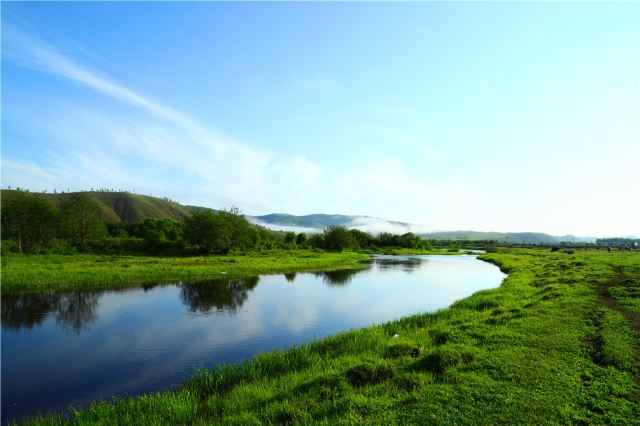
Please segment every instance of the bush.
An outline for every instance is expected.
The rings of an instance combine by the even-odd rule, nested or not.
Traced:
[[[357,243],[354,236],[343,226],[330,226],[325,228],[323,234],[324,248],[330,251],[340,252],[344,250],[353,249]]]
[[[485,252],[488,253],[497,253],[498,251],[497,246],[493,245],[490,245],[485,247]]]

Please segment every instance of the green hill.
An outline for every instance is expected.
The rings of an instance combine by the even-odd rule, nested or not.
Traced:
[[[366,216],[355,216],[335,214],[313,214],[301,216],[280,213],[258,216],[247,216],[247,219],[262,228],[280,229],[284,227],[298,227],[315,229],[319,232],[326,226],[337,225],[364,230],[376,234],[383,231],[399,234],[412,231],[424,238],[442,240],[466,240],[470,241],[489,240],[511,243],[540,244],[557,244],[562,241],[594,242],[596,238],[578,238],[570,235],[560,236],[531,232],[518,232],[512,233],[464,231],[421,232],[416,225]],[[123,192],[90,191],[86,192],[100,204],[102,219],[108,223],[133,222],[151,218],[183,220],[193,211],[204,207],[182,205],[168,199]],[[59,206],[76,193],[63,193],[53,194],[47,193],[42,195],[51,199],[55,206]],[[12,190],[1,190],[2,203],[11,198],[18,191]]]
[[[516,232],[512,233],[494,232],[462,231],[446,231],[444,232],[437,232],[422,234],[425,238],[440,240],[465,240],[469,241],[488,240],[492,240],[505,243],[532,244],[556,244],[562,241],[572,241],[571,236],[561,237],[551,235],[543,233],[529,232]]]
[[[393,221],[367,216],[361,216],[314,214],[299,216],[278,213],[251,217],[249,219],[266,226],[314,228],[320,231],[326,226],[337,225],[358,229],[374,233],[385,231],[400,234],[411,231],[416,233],[423,238],[441,240],[464,240],[469,241],[492,240],[504,243],[527,244],[557,244],[563,241],[572,242],[594,242],[596,238],[581,238],[570,235],[557,236],[536,232],[483,232],[466,230],[434,232],[421,232],[419,226],[408,223]]]
[[[110,192],[92,191],[87,193],[98,202],[100,206],[102,219],[108,223],[129,222],[139,221],[149,218],[157,218],[161,219],[168,218],[178,220],[183,220],[190,215],[190,208],[179,204],[170,200],[150,196],[135,194],[127,192]],[[65,193],[51,194],[47,193],[42,195],[51,199],[54,204],[59,207],[63,203],[77,193]],[[17,191],[13,190],[1,190],[1,197],[3,203],[15,195]]]

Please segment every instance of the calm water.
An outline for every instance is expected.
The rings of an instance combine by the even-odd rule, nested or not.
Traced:
[[[60,411],[69,405],[80,406],[97,399],[151,392],[181,384],[197,367],[244,360],[260,352],[306,342],[352,328],[362,327],[416,313],[436,310],[482,289],[499,286],[504,276],[496,267],[470,256],[377,256],[371,260],[368,270],[270,275],[238,280],[217,280],[208,282],[161,284],[120,290],[57,292],[2,297],[2,419],[6,420],[45,411]]]

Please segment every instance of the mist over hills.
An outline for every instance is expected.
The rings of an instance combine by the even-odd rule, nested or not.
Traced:
[[[362,215],[323,214],[295,215],[283,213],[275,213],[266,215],[246,216],[250,222],[273,230],[312,233],[322,232],[323,228],[333,225],[362,230],[374,234],[385,232],[400,234],[412,232],[424,238],[443,240],[466,240],[470,241],[493,240],[500,242],[534,244],[544,243],[553,244],[564,241],[571,242],[595,242],[596,238],[584,237],[575,237],[571,235],[557,236],[534,232],[483,232],[467,230],[445,231],[431,232],[426,226]],[[184,220],[193,211],[204,207],[182,205],[167,198],[161,198],[121,191],[86,191],[99,204],[102,218],[106,223],[131,222],[140,221],[149,218]],[[43,193],[42,195],[52,200],[53,204],[58,207],[66,200],[72,197],[74,193]],[[2,189],[1,193],[2,203],[11,198],[18,191]]]
[[[572,235],[555,236],[544,233],[532,232],[485,232],[460,230],[454,231],[427,231],[427,226],[383,219],[374,217],[358,215],[341,215],[315,214],[299,216],[281,213],[258,216],[248,216],[248,219],[254,223],[273,229],[288,231],[305,232],[321,232],[324,227],[332,225],[338,225],[373,233],[386,232],[397,234],[412,232],[424,238],[442,240],[466,240],[470,241],[489,240],[511,243],[536,244],[542,243],[549,244],[559,243],[563,241],[570,242],[595,242],[596,237],[576,237]]]

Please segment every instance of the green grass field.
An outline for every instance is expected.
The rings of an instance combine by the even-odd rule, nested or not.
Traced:
[[[330,253],[302,250],[288,251],[271,250],[263,253],[258,252],[245,255],[182,257],[111,256],[105,255],[2,255],[2,291],[6,293],[51,290],[69,290],[85,288],[111,288],[121,286],[151,283],[209,279],[227,277],[251,276],[261,274],[366,267],[360,262],[368,257],[364,253]]]
[[[73,413],[71,419],[53,416],[32,419],[32,424],[236,424],[480,424],[639,424],[640,402],[637,319],[639,314],[637,300],[640,283],[640,253],[579,251],[573,255],[537,250],[515,250],[504,253],[482,255],[483,259],[499,265],[509,275],[500,288],[482,291],[436,313],[417,315],[366,329],[351,331],[285,351],[265,353],[244,364],[200,371],[176,391],[99,403]]]

